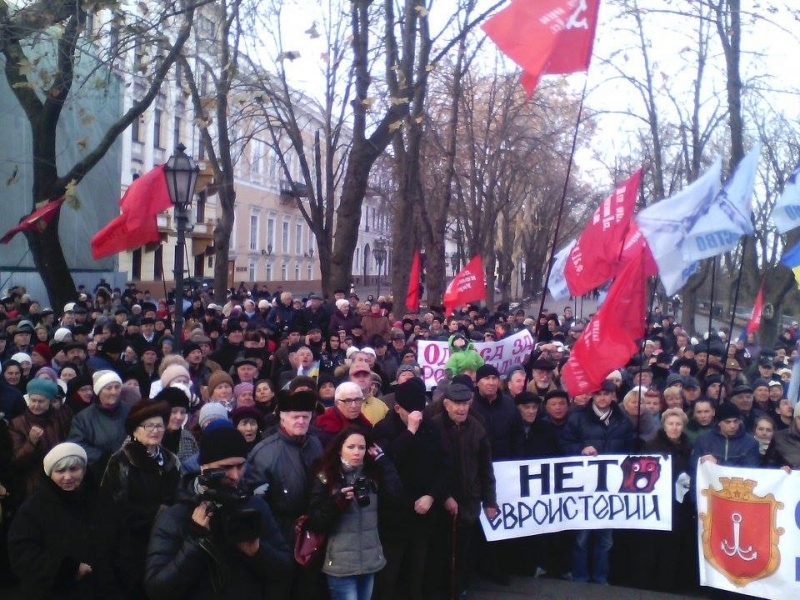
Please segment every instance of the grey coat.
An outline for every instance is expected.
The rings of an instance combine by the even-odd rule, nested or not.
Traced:
[[[89,467],[95,476],[97,481],[101,480],[110,456],[120,449],[126,438],[126,434],[124,426],[130,407],[119,402],[116,407],[110,410],[101,409],[95,402],[75,416],[72,421],[67,441],[74,442],[81,446],[87,453]]]

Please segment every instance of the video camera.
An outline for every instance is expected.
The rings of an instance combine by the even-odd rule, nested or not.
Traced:
[[[210,502],[214,507],[211,513],[211,531],[222,536],[227,542],[236,543],[250,541],[258,537],[261,530],[262,521],[261,514],[256,510],[242,506],[252,496],[242,489],[225,484],[226,470],[219,468],[205,470],[198,478],[198,483],[204,490],[199,496],[200,500]]]

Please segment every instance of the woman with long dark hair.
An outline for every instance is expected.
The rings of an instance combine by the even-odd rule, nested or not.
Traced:
[[[402,485],[394,467],[380,448],[368,439],[369,433],[358,427],[347,427],[335,436],[325,451],[312,482],[309,510],[309,526],[311,530],[329,533],[322,572],[326,575],[332,600],[367,600],[371,599],[375,574],[386,565],[378,531],[378,504],[382,496],[398,497],[402,491]]]

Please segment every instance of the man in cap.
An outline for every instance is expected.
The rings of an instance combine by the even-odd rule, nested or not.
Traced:
[[[22,320],[17,325],[13,334],[12,343],[8,344],[5,350],[4,359],[8,359],[14,354],[21,352],[29,355],[33,348],[31,343],[31,339],[34,329],[30,321],[26,320]]]
[[[758,441],[746,432],[742,418],[742,413],[735,403],[725,402],[716,408],[717,425],[710,431],[698,437],[693,448],[690,464],[694,470],[699,461],[728,466],[749,467],[757,467],[761,465],[761,458]]]
[[[569,456],[595,456],[601,454],[627,454],[634,449],[635,432],[632,422],[616,404],[616,385],[612,382],[606,379],[593,394],[591,403],[584,409],[571,414],[564,429],[560,435],[560,444],[563,454]],[[609,555],[613,542],[611,529],[577,531],[572,556],[572,576],[574,581],[606,584],[609,571]],[[589,552],[592,545],[592,560],[589,559]]]
[[[415,599],[422,598],[422,590],[430,541],[437,530],[438,512],[432,508],[436,503],[440,508],[444,501],[442,484],[445,477],[442,442],[439,429],[422,413],[426,403],[425,385],[421,379],[413,376],[394,387],[396,404],[393,409],[374,429],[374,440],[393,462],[403,483],[404,496],[392,500],[392,506],[382,514],[381,539],[387,563],[379,575],[380,589],[384,591],[382,597],[390,599],[404,597]],[[402,580],[407,583],[407,595],[400,594]]]
[[[230,319],[227,324],[225,340],[219,345],[217,350],[209,356],[211,359],[220,365],[221,368],[227,372],[233,365],[236,358],[242,354],[244,349],[243,342],[243,332],[240,323],[235,319]]]
[[[321,332],[328,333],[330,316],[323,306],[323,299],[320,293],[312,293],[309,297],[309,305],[301,310],[299,317],[298,324],[302,330],[308,332],[314,327],[319,328]]]
[[[199,457],[201,475],[189,484],[186,500],[171,507],[160,514],[153,528],[146,560],[145,587],[151,600],[172,600],[215,596],[228,599],[261,597],[269,583],[286,576],[291,568],[291,553],[265,500],[242,492],[239,486],[247,455],[247,445],[242,434],[229,425],[205,432],[201,440]]]
[[[492,521],[496,518],[498,511],[496,488],[489,437],[480,421],[470,414],[475,392],[471,381],[467,375],[458,375],[449,382],[440,382],[437,387],[443,394],[444,411],[433,418],[434,424],[439,428],[444,448],[445,473],[443,494],[445,510],[455,522],[455,529],[448,523],[443,524],[447,533],[439,538],[447,541],[447,545],[439,549],[439,556],[447,556],[449,547],[455,549],[455,572],[449,575],[455,583],[456,598],[467,589],[474,557],[472,540],[477,534],[479,512],[482,508],[487,518]],[[448,569],[452,566],[448,560]]]
[[[548,392],[558,388],[554,381],[554,373],[556,365],[553,361],[541,356],[539,356],[531,365],[531,382],[528,387],[531,392],[543,398]]]
[[[738,408],[739,412],[739,416],[742,421],[744,431],[752,435],[755,430],[755,426],[758,419],[768,415],[754,404],[753,390],[749,385],[741,384],[733,388],[731,392],[730,402]],[[768,395],[768,387],[765,385],[765,390]]]
[[[497,368],[487,363],[478,368],[476,372],[476,393],[471,409],[472,414],[482,422],[488,436],[492,452],[492,460],[504,460],[520,457],[522,449],[522,423],[520,415],[514,404],[513,400],[499,389],[500,378]]]

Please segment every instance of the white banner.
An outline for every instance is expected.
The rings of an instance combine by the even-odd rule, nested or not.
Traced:
[[[481,355],[485,362],[494,365],[503,376],[513,365],[526,363],[531,354],[534,346],[533,337],[528,329],[524,329],[500,341],[486,342],[474,342],[474,348]],[[450,355],[450,350],[446,341],[419,341],[417,357],[427,389],[431,390],[439,380],[445,376],[445,365]]]
[[[493,463],[497,486],[499,514],[491,523],[482,512],[480,519],[487,540],[493,541],[568,530],[607,529],[638,529],[670,531],[672,526],[672,458],[659,455],[598,455],[497,462]]]
[[[709,463],[701,463],[697,471],[698,534],[700,583],[707,586],[763,598],[778,600],[800,597],[800,473],[795,471],[788,475],[784,470],[724,467]]]

